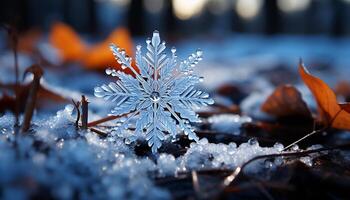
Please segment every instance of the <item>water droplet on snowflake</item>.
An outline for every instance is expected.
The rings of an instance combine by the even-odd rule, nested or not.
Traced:
[[[164,41],[161,43],[164,45],[166,45],[166,42]]]
[[[125,65],[121,65],[121,67],[123,70],[127,68],[127,66]]]
[[[147,44],[150,44],[151,43],[151,39],[149,38],[147,38],[146,41]]]
[[[158,92],[154,91],[153,91],[150,96],[151,101],[155,103],[159,102],[160,98],[160,96]]]
[[[199,77],[199,82],[203,82],[204,81],[204,77]]]
[[[108,75],[112,75],[110,74],[114,71],[112,69],[108,68],[105,70],[105,73]]]
[[[200,49],[199,48],[196,52],[197,56],[201,57],[203,55],[203,51]]]
[[[173,48],[172,46],[171,51],[173,54],[176,52],[176,48],[174,47]]]
[[[121,49],[120,53],[123,55],[125,55],[126,52],[125,49]]]
[[[124,144],[131,144],[132,141],[128,138],[126,138],[124,142],[126,143]]]
[[[140,51],[142,47],[141,45],[137,45],[136,47],[137,51]]]
[[[114,69],[111,75],[114,77],[118,75],[118,74]]]

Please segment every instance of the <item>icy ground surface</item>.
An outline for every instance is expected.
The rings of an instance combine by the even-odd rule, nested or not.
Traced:
[[[155,156],[155,160],[145,157],[138,157],[135,153],[133,144],[126,145],[122,139],[102,139],[92,132],[76,131],[74,125],[74,118],[72,114],[72,106],[68,105],[62,110],[58,111],[56,115],[47,119],[35,119],[33,124],[36,131],[27,136],[15,137],[13,133],[13,114],[6,114],[0,118],[1,133],[0,138],[0,183],[3,199],[23,199],[36,195],[35,191],[46,190],[56,198],[63,199],[71,199],[79,192],[79,199],[169,199],[170,195],[167,191],[154,185],[152,179],[156,177],[175,176],[179,173],[193,170],[210,169],[234,169],[255,156],[282,152],[283,144],[276,143],[273,147],[261,147],[254,138],[237,146],[237,143],[221,144],[210,143],[204,138],[197,143],[192,143],[185,154],[176,158],[172,155],[164,153]],[[267,169],[271,169],[283,163],[283,159],[278,158],[273,162],[258,161],[247,167],[247,172],[255,174]],[[312,162],[312,157],[304,157],[300,160],[311,166]],[[297,146],[291,151],[298,151]]]
[[[14,137],[13,130],[14,119],[12,113],[5,113],[0,119],[0,199],[24,199],[37,195],[37,191],[46,191],[59,199],[72,199],[78,194],[80,199],[171,199],[170,192],[155,185],[153,178],[160,177],[175,176],[181,173],[204,169],[234,169],[255,156],[282,152],[283,145],[279,144],[269,147],[261,147],[254,138],[245,143],[238,145],[234,143],[224,144],[209,143],[204,137],[197,144],[192,143],[184,155],[175,158],[173,155],[163,153],[156,156],[137,156],[135,152],[135,143],[125,144],[125,140],[117,137],[101,139],[94,133],[77,131],[74,125],[76,114],[71,106],[59,105],[55,108],[35,113],[33,121],[33,130],[28,136]],[[347,54],[350,50],[350,40],[331,40],[327,38],[314,38],[282,37],[274,39],[267,38],[238,36],[221,42],[204,43],[200,41],[188,42],[182,45],[176,45],[183,53],[182,57],[199,47],[204,50],[204,60],[197,68],[200,75],[206,77],[202,89],[212,92],[223,84],[231,83],[248,85],[249,95],[239,103],[244,115],[215,115],[207,119],[212,130],[239,135],[241,125],[254,119],[268,117],[260,109],[260,105],[273,90],[275,86],[262,73],[268,74],[280,66],[295,73],[298,60],[301,56],[306,64],[318,60],[323,66],[331,62],[335,70],[331,72],[332,76],[337,77],[348,76],[350,58]],[[90,102],[89,121],[99,119],[107,115],[113,105],[93,97],[93,87],[107,81],[103,75],[88,71],[74,65],[63,68],[45,68],[43,85],[59,94],[79,101],[81,93],[87,95]],[[0,57],[0,83],[10,83],[14,81],[13,58],[11,52],[3,52]],[[250,173],[258,173],[282,164],[284,159],[276,159],[268,162],[262,161],[252,163],[246,170]],[[310,93],[300,82],[291,82],[296,85],[311,108],[317,108]],[[20,72],[35,62],[28,56],[19,54]],[[216,101],[229,106],[233,101],[213,94]],[[300,158],[303,162],[311,167],[313,156]],[[329,83],[334,84],[330,78],[320,76]],[[133,137],[132,132],[125,132],[126,138]],[[327,73],[327,67],[318,69]],[[298,147],[294,146],[291,151],[298,151]],[[141,135],[131,140],[142,139]],[[311,146],[312,150],[320,146]]]

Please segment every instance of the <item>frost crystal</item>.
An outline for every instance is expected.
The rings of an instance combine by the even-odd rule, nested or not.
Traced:
[[[126,55],[124,50],[112,44],[110,47],[118,63],[125,69],[132,71],[133,76],[111,69],[106,70],[106,75],[117,76],[119,80],[95,88],[94,91],[95,96],[116,102],[116,107],[111,111],[113,115],[123,115],[125,117],[117,123],[115,130],[118,135],[122,135],[122,131],[132,126],[132,122],[136,119],[135,130],[135,134],[145,134],[149,145],[154,153],[160,148],[165,137],[165,133],[169,133],[174,138],[178,135],[177,126],[192,140],[198,141],[198,138],[189,122],[200,122],[198,116],[193,109],[214,103],[207,93],[195,89],[195,85],[204,79],[193,74],[193,69],[198,62],[202,59],[202,51],[198,50],[181,63],[177,64],[176,48],[171,48],[171,57],[167,57],[165,50],[165,42],[161,42],[158,30],[154,31],[152,39],[147,39],[146,42],[147,51],[145,57],[141,53],[141,45],[136,46],[136,62],[139,72],[132,67],[132,59]]]

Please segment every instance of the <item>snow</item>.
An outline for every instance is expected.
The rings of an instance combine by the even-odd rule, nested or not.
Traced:
[[[211,129],[216,131],[230,133],[235,135],[239,135],[241,126],[245,123],[252,122],[252,119],[248,116],[242,116],[234,114],[221,114],[219,115],[214,115],[208,118],[208,123],[210,123]]]
[[[27,136],[15,137],[17,148],[13,147],[14,143],[7,140],[9,135],[13,135],[12,126],[13,117],[9,114],[5,115],[0,118],[2,129],[0,140],[0,186],[4,189],[1,198],[27,198],[34,194],[39,188],[44,187],[49,190],[49,194],[58,199],[72,199],[79,192],[79,199],[142,199],[170,199],[169,192],[154,185],[153,177],[175,176],[182,172],[188,172],[192,170],[215,169],[234,169],[256,156],[281,153],[284,145],[277,143],[271,147],[261,147],[255,138],[239,145],[235,143],[223,144],[210,143],[206,138],[200,139],[198,143],[191,143],[185,154],[176,158],[172,155],[167,153],[159,154],[155,161],[148,158],[136,156],[132,145],[125,144],[122,138],[115,137],[111,140],[100,138],[95,133],[88,131],[76,131],[74,126],[73,107],[69,105],[57,112],[56,116],[48,118],[37,116],[34,121],[37,131]],[[273,162],[261,160],[253,163],[246,168],[247,173],[258,173],[267,168],[273,168],[284,163],[282,158],[276,158]],[[312,167],[312,161],[318,154],[301,158],[300,161]],[[31,184],[31,187],[19,187],[13,183],[18,180],[24,184]],[[236,115],[218,116],[223,119],[232,117],[236,119],[241,119]],[[310,149],[316,149],[321,146],[311,146]],[[300,151],[297,147],[291,151]]]

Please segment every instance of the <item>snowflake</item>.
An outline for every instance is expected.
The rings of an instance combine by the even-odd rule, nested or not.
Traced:
[[[118,135],[122,135],[124,129],[135,128],[135,134],[141,134],[145,135],[149,146],[152,147],[152,152],[156,153],[161,146],[167,132],[174,138],[180,133],[179,128],[192,140],[199,141],[190,122],[201,122],[194,109],[214,103],[207,93],[195,89],[195,85],[204,79],[193,74],[193,68],[202,58],[202,51],[198,50],[181,63],[177,64],[176,48],[171,48],[171,57],[168,57],[164,51],[166,49],[165,42],[161,42],[158,30],[154,31],[152,39],[146,39],[147,51],[145,57],[141,53],[141,45],[136,46],[136,64],[139,70],[135,70],[132,64],[132,59],[126,55],[125,51],[112,44],[110,48],[116,58],[117,62],[121,64],[122,69],[130,69],[134,76],[112,69],[107,69],[105,74],[118,77],[118,81],[105,84],[99,87],[95,87],[94,92],[95,96],[116,102],[116,106],[111,112],[113,115],[124,116],[123,120],[119,121],[115,129]],[[132,123],[134,119],[137,123]]]

